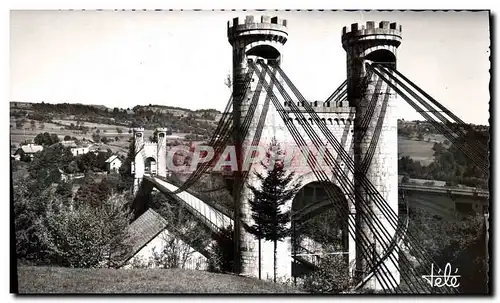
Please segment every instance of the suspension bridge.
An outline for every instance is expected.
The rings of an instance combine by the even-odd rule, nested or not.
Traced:
[[[394,110],[398,102],[408,103],[465,155],[485,174],[489,173],[488,148],[470,136],[473,129],[404,75],[397,67],[396,52],[402,41],[402,26],[388,21],[353,24],[342,29],[341,42],[347,54],[347,79],[323,102],[308,102],[283,70],[282,46],[288,41],[287,20],[265,16],[258,18],[248,15],[245,19],[235,18],[227,23],[228,40],[233,49],[233,89],[218,125],[208,144],[217,156],[198,164],[184,183],[175,185],[168,181],[166,136],[166,129],[158,129],[158,143],[144,141],[144,129],[138,128],[133,131],[136,155],[133,165],[135,199],[133,205],[138,217],[148,210],[147,199],[154,188],[181,204],[215,235],[228,226],[234,227],[235,254],[243,256],[241,264],[236,257],[235,272],[257,278],[260,269],[264,275],[272,275],[274,268],[272,261],[273,247],[271,243],[262,243],[262,259],[258,260],[257,241],[247,230],[253,224],[249,203],[252,195],[247,185],[259,185],[254,173],[263,171],[263,166],[252,162],[247,169],[242,169],[247,157],[254,154],[256,146],[267,146],[275,137],[282,146],[298,152],[290,168],[296,173],[293,182],[302,184],[299,193],[285,205],[291,215],[292,236],[278,243],[278,276],[290,277],[302,271],[314,269],[322,255],[322,244],[306,232],[299,238],[296,233],[303,223],[326,211],[335,211],[336,232],[325,236],[340,246],[337,252],[349,266],[346,274],[354,283],[354,290],[369,289],[393,293],[401,292],[399,285],[403,282],[411,292],[456,292],[453,288],[432,288],[421,276],[427,274],[431,267],[440,268],[408,229],[407,211],[411,207],[425,207],[445,216],[456,211],[455,203],[465,203],[487,211],[489,195],[487,191],[398,184],[397,121]],[[206,200],[189,191],[205,173],[215,171],[219,165],[215,162],[233,157],[238,169],[224,175],[226,187],[206,190],[230,190],[234,206],[228,209],[213,201]],[[450,199],[449,205],[436,205],[432,199],[436,194]],[[410,250],[414,261],[402,256],[402,252]],[[301,167],[294,161],[300,157],[304,162]],[[228,145],[234,146],[235,153],[231,155]],[[201,246],[198,251],[207,250]]]

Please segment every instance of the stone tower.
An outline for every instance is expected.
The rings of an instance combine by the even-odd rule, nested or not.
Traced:
[[[134,175],[134,182],[133,191],[134,195],[137,193],[141,182],[144,175],[144,159],[143,155],[144,139],[144,128],[133,128],[134,148],[136,154],[134,161],[132,164],[132,171]]]
[[[351,106],[356,108],[356,119],[354,125],[354,155],[356,167],[365,173],[366,177],[375,187],[389,205],[396,215],[398,214],[397,145],[397,118],[394,111],[396,100],[396,94],[375,75],[368,72],[365,63],[379,62],[392,68],[396,68],[396,51],[402,40],[400,24],[383,21],[377,24],[373,21],[369,21],[364,25],[355,23],[348,27],[344,27],[342,33],[342,44],[347,54],[348,101]],[[379,207],[374,202],[360,182],[360,178],[355,178],[355,186],[358,192],[356,203],[357,224],[357,235],[366,234],[372,246],[380,256],[385,250],[381,243],[370,230],[367,223],[361,220],[362,216],[369,217],[360,207],[358,199],[363,196],[369,207],[380,220],[392,238],[396,230],[389,223]],[[379,267],[381,271],[380,275],[388,275],[387,270],[399,282],[400,277],[398,268],[388,258],[383,266]],[[360,249],[355,249],[358,255],[356,267],[358,277],[363,277],[366,272],[366,259],[362,257]],[[374,275],[364,287],[372,289],[383,289],[378,280]],[[398,254],[395,250],[392,256],[397,265],[398,259]],[[384,237],[387,244],[391,241]],[[367,121],[362,117],[371,117]]]
[[[245,90],[244,80],[249,67],[248,60],[256,60],[273,61],[275,65],[282,63],[282,48],[287,40],[287,21],[276,17],[262,16],[257,19],[252,16],[247,16],[244,20],[235,18],[227,24],[228,41],[233,47],[233,122],[236,127],[233,135],[233,139],[236,151],[238,163],[242,163],[242,158],[255,133],[258,118],[263,108],[263,102],[259,102],[255,113],[255,117],[246,136],[242,138],[240,128],[246,115],[258,82],[258,77],[254,74],[249,91]],[[245,275],[258,276],[258,268],[256,240],[240,226],[240,218],[247,224],[252,224],[250,214],[248,200],[248,190],[244,185],[242,191],[234,190],[233,195],[235,203],[234,225],[235,231],[235,253],[243,258],[242,264],[236,264],[236,270]],[[245,181],[241,179],[241,172],[234,172],[234,188],[239,189],[238,185]],[[268,140],[271,133],[271,127],[264,131],[261,142]],[[278,116],[268,112],[267,116],[271,125]],[[261,254],[268,253],[264,247]]]
[[[157,167],[157,175],[164,177],[168,176],[167,175],[167,151],[166,138],[167,128],[158,128],[156,129],[157,133],[157,155],[156,159]]]
[[[133,131],[135,154],[134,162],[132,164],[132,172],[134,175],[134,182],[133,191],[134,195],[137,193],[143,178],[144,174],[148,172],[163,177],[167,177],[167,153],[166,136],[167,128],[156,128],[157,136],[157,143],[144,140],[144,128],[134,128]]]

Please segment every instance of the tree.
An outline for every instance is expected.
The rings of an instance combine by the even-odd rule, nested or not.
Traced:
[[[33,132],[36,128],[36,122],[33,120],[30,121],[30,126]]]
[[[411,210],[408,231],[421,246],[425,248],[429,258],[439,265],[449,263],[459,268],[460,282],[458,289],[460,293],[487,293],[488,262],[486,237],[485,219],[482,214],[473,214],[462,218],[452,219],[445,219],[438,217],[428,210]],[[403,250],[403,254],[413,256],[407,259],[417,258],[421,267],[416,269],[420,273],[429,272],[430,264],[419,257],[418,248],[408,245],[408,250]]]
[[[54,144],[60,142],[60,140],[57,134],[51,134],[50,137],[53,145]]]
[[[43,151],[36,153],[28,169],[31,178],[36,179],[38,186],[43,189],[46,188],[52,184],[60,181],[61,172],[59,171],[67,172],[70,165],[74,158],[69,147],[65,147],[60,144],[57,144],[52,146],[46,147]]]
[[[69,202],[72,202],[72,195],[73,197],[72,188],[72,184],[68,182],[61,182],[57,187],[55,193],[56,197],[60,198],[65,205],[69,205]]]
[[[194,249],[205,249],[210,241],[210,237],[207,231],[183,206],[171,203],[164,195],[158,193],[153,196],[151,208],[157,211],[165,220],[167,229],[169,233],[162,236],[165,244],[159,252],[153,251],[153,256],[152,263],[156,266],[163,268],[185,268],[187,263],[193,260]]]
[[[135,145],[133,141],[129,142],[129,147],[127,156],[123,162],[123,163],[119,169],[119,173],[121,177],[121,181],[118,186],[118,191],[126,190],[130,189],[133,184],[134,180],[134,176],[132,174],[132,164],[135,160]]]
[[[125,194],[113,194],[102,204],[99,210],[103,218],[107,224],[105,229],[103,230],[103,234],[106,244],[104,247],[104,256],[107,257],[107,267],[118,267],[120,264],[129,253],[131,248],[130,244],[127,242],[128,238],[128,231],[129,223],[133,217],[128,207],[128,200]]]
[[[58,138],[57,134],[50,134],[47,132],[43,132],[45,133],[40,133],[33,139],[34,143],[39,145],[46,146],[50,146],[54,144],[59,142],[59,136]]]
[[[16,245],[16,255],[18,259],[27,260],[38,263],[43,261],[44,244],[43,235],[40,231],[42,223],[47,207],[48,198],[42,194],[30,179],[21,178],[16,181],[13,186],[13,201]]]
[[[40,121],[39,124],[39,129],[42,130],[45,128],[44,122],[42,121]]]
[[[116,129],[118,134],[122,134],[123,132],[121,128],[117,127]]]
[[[418,139],[419,141],[423,141],[424,139],[424,137],[422,133],[419,133],[418,135]]]
[[[124,256],[128,254],[130,247],[127,243],[128,228],[130,216],[124,197],[120,195],[114,195],[97,208],[87,204],[77,205],[73,208],[65,207],[49,209],[45,220],[44,231],[49,258],[52,264],[63,266],[88,268],[97,267],[115,267],[122,261]]]
[[[230,91],[232,87],[232,82],[231,75],[228,73],[224,82],[224,83],[228,88]]]
[[[209,261],[209,270],[216,272],[231,272],[233,268],[234,264],[234,230],[232,226],[227,226],[229,227],[222,228],[220,232],[216,236],[215,241],[216,239],[215,245],[211,247],[212,258]]]
[[[63,140],[64,141],[71,141],[71,139],[72,139],[70,135],[66,135]]]
[[[328,254],[328,252],[335,252],[336,250],[329,247],[324,247],[323,250],[324,253],[321,257],[316,267],[317,269],[310,273],[305,275],[302,287],[306,290],[313,293],[339,293],[346,290],[350,285],[351,282],[349,276],[349,265],[342,256],[334,254]]]
[[[277,241],[280,241],[289,234],[289,230],[286,226],[289,222],[290,218],[288,212],[282,212],[281,207],[288,201],[294,197],[302,185],[298,182],[291,186],[290,185],[294,177],[294,172],[287,174],[285,170],[283,161],[277,160],[272,160],[267,163],[260,163],[267,169],[265,174],[255,172],[255,175],[261,184],[260,189],[250,184],[249,187],[253,195],[253,199],[249,199],[252,212],[252,217],[255,223],[249,230],[259,241],[259,269],[260,267],[260,241],[263,239],[274,242],[274,282],[276,282],[276,267]],[[272,153],[279,155],[283,154],[275,138],[273,138],[269,147],[269,151],[267,157],[269,161]],[[270,166],[273,169],[269,170]]]
[[[153,134],[154,135],[149,137],[149,141],[152,142],[157,143],[158,141],[158,132],[156,129]]]

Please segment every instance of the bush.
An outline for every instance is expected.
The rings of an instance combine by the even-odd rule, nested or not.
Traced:
[[[349,273],[349,265],[344,256],[338,255],[323,255],[319,262],[316,270],[305,276],[302,287],[306,290],[315,293],[339,293],[348,290],[351,284]]]
[[[233,227],[229,225],[229,227],[222,229],[220,233],[216,237],[216,241],[211,248],[212,257],[209,261],[209,271],[216,272],[233,272],[234,262],[234,254]],[[241,265],[241,259],[240,262]]]
[[[114,195],[98,207],[94,207],[89,204],[82,204],[77,207],[65,206],[57,200],[47,201],[45,214],[40,214],[36,228],[38,235],[42,235],[41,239],[42,243],[40,253],[49,264],[68,267],[88,268],[103,267],[115,267],[120,264],[124,257],[129,251],[130,247],[126,244],[130,215],[128,210],[125,206],[126,202],[123,195]]]

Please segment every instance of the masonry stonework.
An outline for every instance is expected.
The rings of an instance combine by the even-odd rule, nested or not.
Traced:
[[[144,128],[133,128],[133,135],[135,154],[134,161],[132,164],[132,172],[134,176],[134,183],[132,191],[135,196],[139,190],[142,180],[147,169],[159,176],[166,177],[167,175],[167,153],[166,136],[167,128],[156,128],[158,139],[157,143],[144,140]],[[147,163],[146,159],[155,160],[149,165],[152,167],[146,167]]]
[[[280,65],[283,61],[282,49],[288,38],[287,27],[287,21],[276,17],[270,18],[264,15],[258,19],[252,16],[248,16],[243,20],[236,18],[228,22],[228,39],[233,48],[233,120],[235,125],[242,125],[256,91],[259,79],[255,74],[248,90],[245,86],[244,80],[249,68],[248,59],[255,60],[273,61],[270,70],[275,75],[278,81],[271,82],[271,77],[267,74],[265,81],[272,86],[283,85],[284,81],[272,66]],[[253,197],[247,185],[252,184],[258,187],[259,183],[253,172],[261,172],[265,169],[259,164],[253,164],[245,181],[237,173],[234,177],[236,184],[243,184],[240,191],[234,191],[235,207],[235,237],[240,240],[239,248],[243,259],[241,269],[241,273],[249,276],[258,277],[259,264],[258,259],[258,241],[243,228],[239,224],[239,218],[248,225],[254,225],[248,200]],[[275,106],[263,89],[259,96],[257,106],[246,137],[241,137],[241,131],[237,128],[233,137],[236,147],[241,146],[240,155],[246,155],[257,131],[261,113],[265,115],[265,121],[258,145],[266,149],[274,136],[284,151],[297,151],[295,141],[286,126]],[[311,104],[319,115],[319,120],[314,120],[305,110],[301,113],[306,117],[307,122],[314,128],[323,142],[327,141],[318,128],[319,123],[326,124],[336,138],[352,157],[352,137],[356,110],[345,102],[333,102],[324,105],[322,101],[316,101]],[[279,280],[291,278],[292,262],[291,239],[287,238],[277,244],[277,275]],[[274,269],[273,256],[273,243],[262,240],[261,247],[261,275],[263,279],[272,278]],[[282,97],[278,96],[279,101],[287,113],[290,121],[296,125],[308,146],[313,146],[300,124],[299,117],[291,110],[289,105]],[[318,180],[309,167],[303,165],[292,169],[297,168],[295,182],[301,182],[302,186]],[[349,247],[344,248],[349,251],[349,259],[354,262],[355,252],[354,238],[349,237]],[[333,178],[333,173],[329,172],[328,176],[332,183],[339,186],[338,181]],[[292,200],[286,204],[286,210],[291,210]],[[331,147],[326,146],[332,153],[334,157],[339,158]],[[300,107],[304,106],[292,96],[293,101]],[[347,174],[347,167],[343,166]],[[348,176],[352,179],[352,173]]]
[[[357,118],[354,124],[354,151],[356,168],[364,172],[367,178],[382,196],[396,215],[398,214],[398,187],[397,164],[397,118],[394,112],[396,101],[396,96],[389,86],[367,71],[366,63],[377,63],[386,65],[392,68],[396,68],[396,50],[401,42],[401,25],[384,21],[377,24],[369,20],[366,25],[354,23],[349,27],[344,27],[342,33],[342,44],[347,54],[348,100],[351,106],[355,107]],[[361,183],[361,178],[355,178],[357,223],[357,236],[361,238],[364,233],[380,257],[385,254],[385,247],[381,242],[383,238],[388,244],[395,234],[395,230],[383,214],[381,209],[374,203],[373,198]],[[398,268],[398,253],[396,249],[391,257],[387,258],[383,266],[379,267],[380,271],[369,280],[365,287],[378,290],[384,289],[376,275],[385,276],[392,275],[399,284],[400,276]],[[361,208],[361,198],[368,202],[368,207],[382,223],[383,227],[388,231],[388,236],[383,236],[381,230],[376,229],[373,233],[365,220],[371,217],[366,215],[366,209]],[[366,258],[362,256],[361,246],[357,248],[357,272],[360,278],[365,276],[368,269]],[[375,102],[374,109],[369,106]]]

